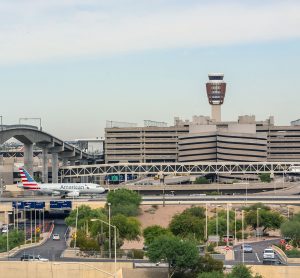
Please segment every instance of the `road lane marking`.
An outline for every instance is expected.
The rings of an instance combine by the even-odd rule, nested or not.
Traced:
[[[260,262],[260,260],[257,253],[255,251],[255,254],[257,258],[258,262]]]

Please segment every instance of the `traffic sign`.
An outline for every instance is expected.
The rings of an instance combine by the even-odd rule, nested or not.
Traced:
[[[70,201],[50,201],[50,209],[71,209],[72,207],[72,202]]]
[[[287,244],[286,243],[285,249],[287,250],[291,250],[293,247],[291,245]]]
[[[230,246],[226,246],[223,248],[227,251],[231,250],[231,247]]]
[[[23,210],[24,209],[30,209],[28,210],[35,209],[41,209],[45,208],[45,202],[41,202],[29,201],[23,202],[13,201],[12,203],[12,207],[16,209],[16,208],[19,209]]]

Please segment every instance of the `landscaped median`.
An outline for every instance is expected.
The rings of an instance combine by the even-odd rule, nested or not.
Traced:
[[[43,244],[49,239],[54,228],[54,224],[52,223],[51,227],[49,231],[49,232],[44,233],[40,234],[39,241],[35,243],[29,243],[20,245],[10,250],[8,251],[10,252],[4,252],[0,253],[0,259],[9,257],[14,256],[17,252],[28,249],[29,248],[39,246]]]

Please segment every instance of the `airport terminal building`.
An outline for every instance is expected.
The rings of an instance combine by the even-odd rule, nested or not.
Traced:
[[[237,121],[229,122],[223,122],[221,119],[221,105],[223,105],[226,91],[226,84],[223,80],[224,75],[219,73],[209,74],[209,79],[206,85],[206,90],[209,104],[211,105],[211,117],[203,116],[194,116],[191,121],[175,118],[173,127],[150,121],[146,121],[144,127],[131,126],[111,125],[105,129],[105,163],[127,163],[183,162],[210,161],[214,162],[223,161],[235,161],[239,162],[254,161],[300,161],[300,120],[293,121],[290,126],[276,126],[272,116],[264,121],[256,121],[255,116],[240,116]]]

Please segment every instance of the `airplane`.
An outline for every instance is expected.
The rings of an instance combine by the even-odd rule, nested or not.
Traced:
[[[18,187],[27,190],[38,192],[43,194],[54,195],[59,195],[63,198],[68,197],[78,197],[81,195],[91,195],[100,194],[105,192],[104,188],[97,184],[91,183],[50,183],[52,184],[47,183],[43,184],[41,183],[37,183],[26,170],[22,167],[20,167],[19,170],[21,178],[22,184],[18,184]]]

